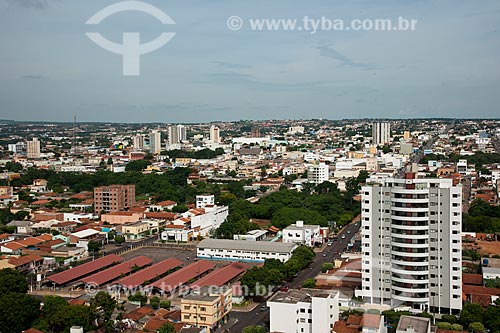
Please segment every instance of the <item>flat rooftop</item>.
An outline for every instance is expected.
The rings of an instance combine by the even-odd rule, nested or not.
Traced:
[[[253,242],[238,240],[216,239],[203,239],[197,246],[198,249],[203,248],[217,249],[230,250],[253,251],[258,252],[267,252],[290,253],[298,246],[293,243],[263,242]]]
[[[279,291],[267,302],[282,303],[295,304],[299,302],[311,302],[313,297],[320,298],[326,298],[334,296],[338,293],[335,291],[316,289],[303,288],[299,290],[297,289],[291,289],[287,291]]]

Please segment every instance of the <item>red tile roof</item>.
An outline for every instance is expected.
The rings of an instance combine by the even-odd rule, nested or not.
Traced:
[[[86,283],[90,285],[90,283],[95,285],[100,286],[106,283],[114,280],[118,278],[123,274],[129,273],[133,270],[134,266],[141,268],[148,265],[152,263],[151,259],[145,256],[139,256],[130,260],[97,273],[85,278],[80,280]]]
[[[175,258],[169,258],[151,266],[124,278],[120,279],[117,283],[118,284],[131,289],[139,286],[160,276],[177,267],[182,266],[183,262]]]
[[[170,292],[179,286],[185,284],[190,280],[195,278],[199,276],[213,268],[215,264],[209,261],[205,260],[200,260],[202,261],[195,262],[157,281],[149,286],[157,288],[166,292]]]
[[[134,321],[137,321],[145,317],[146,316],[151,315],[155,312],[154,311],[150,306],[143,306],[141,307],[136,309],[130,312],[123,317],[126,318],[130,319]]]
[[[475,285],[482,286],[483,284],[483,278],[481,274],[467,274],[463,273],[462,276],[463,283],[467,285]]]
[[[49,280],[54,282],[57,284],[65,284],[69,282],[77,279],[87,275],[100,269],[102,269],[122,261],[122,257],[112,254],[93,261],[80,265],[66,271],[61,272],[48,277]]]
[[[195,288],[207,286],[215,286],[219,287],[226,284],[240,275],[244,273],[248,269],[247,265],[240,263],[234,262],[222,268],[213,271],[190,285],[191,288]]]
[[[31,262],[42,261],[43,259],[42,257],[32,254],[28,254],[28,255],[17,257],[13,257],[9,258],[9,263],[16,266],[16,267],[24,265]]]

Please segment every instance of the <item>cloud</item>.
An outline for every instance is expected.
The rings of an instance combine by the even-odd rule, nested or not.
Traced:
[[[243,64],[233,63],[226,62],[222,61],[212,61],[212,63],[222,68],[229,69],[247,69],[251,67],[251,66]]]
[[[336,50],[330,45],[325,44],[321,44],[315,47],[319,50],[321,56],[333,59],[339,61],[341,66],[364,69],[366,70],[375,69],[375,66],[367,63],[357,62],[342,54]]]
[[[25,75],[20,78],[24,79],[39,80],[43,78],[41,75]]]
[[[6,0],[7,3],[11,6],[16,6],[24,8],[31,8],[43,10],[43,9],[47,9],[49,6],[49,1],[47,0]]]

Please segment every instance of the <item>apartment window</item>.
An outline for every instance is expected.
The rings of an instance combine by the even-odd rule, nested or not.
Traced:
[[[300,311],[301,313],[305,313],[305,309],[303,308],[301,308]]]
[[[312,319],[308,319],[308,323],[311,324],[312,323]]]
[[[305,323],[305,318],[300,318],[299,321],[300,319],[300,323]]]

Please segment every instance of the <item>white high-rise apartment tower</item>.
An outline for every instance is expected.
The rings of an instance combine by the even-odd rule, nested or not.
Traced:
[[[220,130],[217,126],[213,125],[212,125],[210,129],[210,142],[215,143],[220,143]]]
[[[37,138],[33,138],[32,141],[28,141],[27,144],[27,158],[30,159],[35,159],[40,158],[41,154],[40,142],[39,141]]]
[[[453,186],[451,179],[416,179],[414,173],[407,173],[403,179],[387,178],[383,184],[362,187],[362,289],[356,291],[356,295],[362,297],[369,303],[386,304],[392,307],[404,306],[436,313],[458,313],[462,308],[461,253],[462,186]]]
[[[133,148],[137,150],[141,150],[144,149],[144,135],[140,134],[133,136]]]
[[[170,125],[168,128],[168,144],[173,145],[173,144],[177,144],[187,140],[187,130],[185,126],[183,125]]]
[[[149,145],[150,149],[150,152],[153,154],[159,154],[161,151],[161,134],[160,132],[156,130],[152,130],[149,136],[150,141]]]
[[[378,122],[372,124],[372,141],[373,145],[385,144],[390,142],[390,133],[391,135],[390,127],[390,123],[386,122]]]

